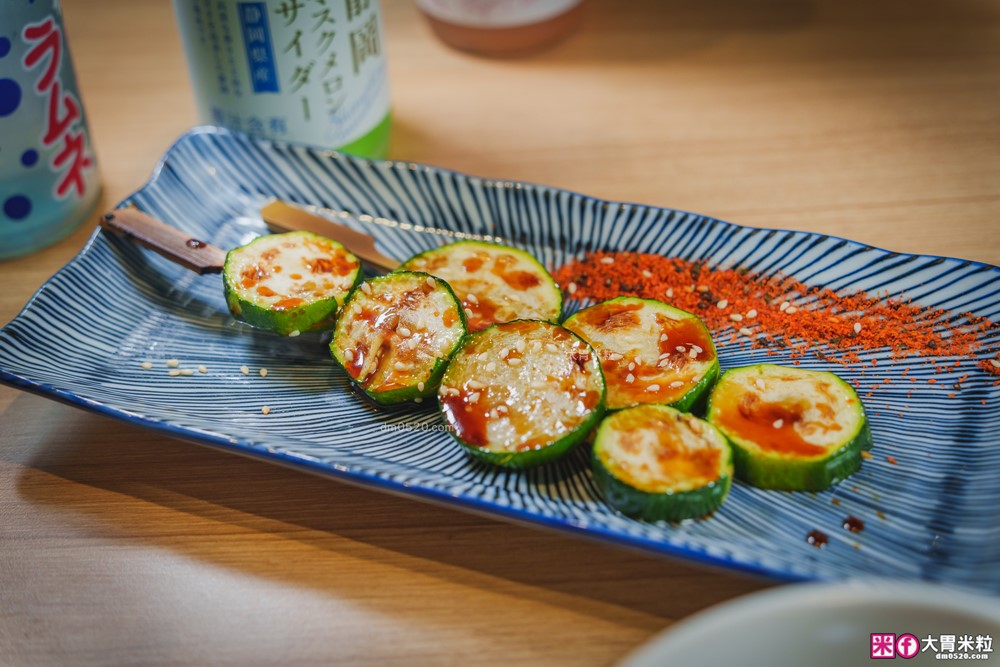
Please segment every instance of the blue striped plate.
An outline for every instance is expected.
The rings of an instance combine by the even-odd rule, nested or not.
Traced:
[[[871,412],[876,455],[851,480],[821,494],[765,492],[736,483],[725,506],[712,519],[673,525],[636,522],[608,510],[589,476],[585,452],[578,450],[560,463],[527,472],[506,472],[472,462],[440,429],[435,408],[377,411],[350,393],[345,376],[333,366],[318,335],[282,338],[236,324],[226,311],[219,276],[197,276],[149,252],[96,233],[78,257],[47,282],[20,315],[0,332],[0,379],[6,383],[168,434],[384,490],[664,554],[785,579],[839,579],[863,576],[933,580],[1000,593],[1000,390],[976,364],[998,346],[995,329],[977,358],[948,359],[953,370],[936,375],[932,359],[906,361],[912,378],[938,378],[908,399],[899,364],[881,351],[861,355],[879,362],[865,377],[891,380]],[[183,136],[166,154],[147,184],[127,200],[153,215],[223,248],[238,246],[266,231],[257,210],[270,197],[374,216],[354,223],[376,236],[384,253],[402,259],[458,234],[494,235],[526,249],[552,268],[588,250],[636,250],[794,276],[812,285],[912,296],[923,304],[1000,320],[1000,269],[967,261],[897,254],[817,234],[751,229],[676,210],[604,201],[550,187],[477,178],[411,163],[369,161],[289,145],[255,140],[214,128],[199,128]],[[719,336],[722,367],[788,359],[728,345]],[[802,367],[834,371],[857,385],[861,370],[806,357]],[[203,366],[208,372],[169,378],[165,361],[174,357],[188,370]],[[848,514],[863,518],[868,528],[859,535],[840,527]],[[804,538],[814,528],[831,536],[825,549],[811,547]],[[948,399],[953,382],[970,373],[956,399]]]

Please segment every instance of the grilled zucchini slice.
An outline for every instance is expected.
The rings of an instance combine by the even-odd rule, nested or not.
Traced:
[[[285,335],[301,332],[333,328],[339,310],[350,291],[361,278],[360,261],[339,243],[308,232],[300,231],[262,236],[241,247],[231,250],[227,255],[223,272],[225,297],[229,308],[234,317],[256,327]]]
[[[581,310],[567,319],[563,325],[586,340],[599,354],[608,389],[607,408],[613,410],[644,404],[666,404],[683,411],[691,410],[706,393],[719,376],[719,364],[715,347],[710,334],[703,322],[695,315],[655,300],[632,297],[618,297]]]
[[[556,322],[561,312],[562,296],[560,289],[546,269],[528,253],[507,246],[476,241],[459,241],[417,255],[405,262],[400,268],[427,272],[448,282],[461,300],[467,315],[470,331],[481,330],[493,324],[522,319],[532,319]]]
[[[862,450],[870,449],[872,440],[863,405],[852,387],[832,373],[772,365],[759,365],[727,370],[710,395],[707,417],[729,440],[733,448],[736,474],[738,478],[760,488],[815,491],[825,489],[855,472],[860,467]]]
[[[603,420],[598,428],[592,454],[592,467],[595,479],[609,504],[625,514],[647,520],[679,521],[706,515],[720,507],[728,494],[733,474],[732,452],[725,437],[710,423],[667,406],[643,405],[614,412]]]
[[[482,461],[508,468],[524,468],[547,462],[564,454],[585,437],[604,412],[605,385],[596,354],[587,343],[566,329],[548,322],[533,320],[518,320],[508,323],[498,324],[468,336],[445,372],[438,394],[444,419],[451,433],[465,450]]]
[[[447,284],[425,273],[399,271],[363,282],[347,299],[336,327],[330,346],[332,356],[345,370],[355,385],[377,404],[392,404],[434,395],[449,360],[466,333],[465,317],[458,300]]]

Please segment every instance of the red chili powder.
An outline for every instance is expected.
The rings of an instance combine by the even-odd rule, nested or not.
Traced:
[[[905,299],[873,296],[865,293],[841,294],[827,288],[811,287],[789,276],[756,274],[743,269],[716,269],[699,262],[633,252],[596,252],[558,268],[553,275],[568,297],[598,301],[625,295],[656,299],[700,316],[717,336],[729,334],[732,344],[744,339],[756,348],[791,348],[793,358],[809,352],[819,357],[844,363],[858,363],[858,350],[889,349],[893,357],[920,356],[965,356],[981,348],[981,336],[997,327],[991,320],[968,313],[956,315],[945,310],[923,307]],[[1000,375],[1000,367],[988,359],[979,365],[993,375]]]

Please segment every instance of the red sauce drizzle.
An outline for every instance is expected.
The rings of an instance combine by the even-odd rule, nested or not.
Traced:
[[[745,390],[737,397],[726,396],[729,400],[723,404],[725,408],[720,411],[719,420],[721,426],[756,444],[766,451],[807,457],[823,454],[826,448],[804,440],[794,426],[802,419],[802,413],[809,407],[805,402],[777,404],[764,402],[758,394],[752,391]],[[738,401],[734,410],[731,401]]]
[[[847,516],[842,523],[842,527],[852,533],[861,533],[864,529],[865,525],[862,519],[854,516]]]
[[[824,532],[817,530],[811,530],[806,537],[806,542],[811,545],[817,548],[822,548],[829,542],[829,536]]]

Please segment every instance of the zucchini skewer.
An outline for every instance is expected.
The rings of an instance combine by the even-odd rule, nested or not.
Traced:
[[[655,300],[632,297],[618,297],[581,310],[567,319],[563,325],[589,342],[599,354],[608,388],[607,406],[610,411],[640,404],[666,404],[683,411],[690,411],[706,393],[719,376],[719,364],[715,347],[708,329],[700,319],[692,314]]]
[[[861,451],[871,449],[872,439],[863,405],[852,387],[832,373],[766,364],[728,370],[722,377],[710,395],[707,417],[728,439],[732,445],[737,477],[759,488],[810,491],[823,490],[854,473],[861,464]]]
[[[605,418],[598,429],[592,454],[592,467],[595,479],[609,504],[627,515],[647,520],[678,521],[705,515],[720,507],[728,494],[733,473],[732,453],[724,436],[708,422],[666,406],[644,405],[616,412]]]
[[[465,316],[455,295],[447,284],[425,273],[398,271],[363,282],[347,299],[330,344],[330,350],[334,360],[345,369],[353,384],[372,400],[382,405],[421,399],[434,394],[449,360],[467,332]]]
[[[302,332],[333,328],[339,310],[348,294],[361,278],[360,261],[339,243],[308,232],[290,232],[282,234],[262,236],[241,247],[229,251],[223,268],[224,288],[227,304],[233,316],[253,326],[285,335],[295,335]]]
[[[521,319],[534,319],[556,322],[561,312],[562,296],[560,289],[546,269],[529,253],[507,246],[471,240],[452,243],[414,256],[401,265],[402,269],[425,271],[448,282],[461,301],[467,315],[470,331],[482,330],[492,324]]]
[[[441,410],[449,430],[463,448],[475,457],[492,464],[510,468],[524,468],[550,461],[564,454],[584,438],[604,413],[605,385],[596,354],[586,342],[560,326],[538,320],[519,320],[495,325],[469,335],[446,369],[439,391]]]

